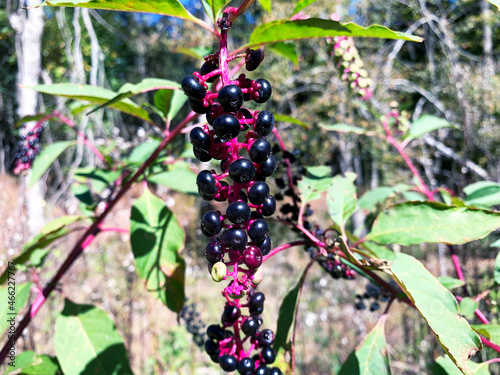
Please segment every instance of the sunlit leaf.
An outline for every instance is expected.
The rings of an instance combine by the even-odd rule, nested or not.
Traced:
[[[293,14],[294,15],[301,11],[301,10],[318,0],[299,0],[297,3],[295,8]]]
[[[320,127],[326,130],[331,131],[335,131],[343,133],[352,133],[356,134],[361,135],[366,133],[366,130],[362,128],[357,127],[345,124],[320,124]]]
[[[289,59],[294,65],[298,65],[298,57],[295,44],[293,43],[288,43],[281,42],[277,43],[271,44],[266,47],[266,50],[269,50],[284,57]]]
[[[476,183],[469,185],[464,188],[464,193],[466,194],[465,203],[469,205],[475,205],[488,206],[500,205],[500,184],[495,182],[489,181],[481,181]]]
[[[354,173],[348,172],[345,177],[339,176],[334,177],[328,189],[327,202],[328,210],[331,218],[338,226],[343,228],[346,222],[355,210],[357,201],[356,190],[354,183],[357,176]]]
[[[50,167],[59,156],[69,147],[77,143],[72,140],[70,141],[63,141],[55,142],[51,144],[44,147],[40,153],[34,160],[32,167],[31,175],[29,185],[30,188],[37,183],[43,175]]]
[[[430,132],[437,130],[441,128],[450,127],[456,127],[452,124],[447,121],[447,120],[430,115],[423,115],[416,120],[412,123],[407,138],[408,140],[418,138]]]
[[[28,300],[32,283],[26,283],[20,284],[15,282],[16,278],[16,273],[11,270],[12,274],[9,274],[7,268],[7,279],[6,277],[7,284],[0,286],[0,315],[3,319],[0,319],[0,334],[3,338],[7,335],[2,335],[11,325],[11,321],[16,322],[16,317],[20,311],[25,305]]]
[[[32,351],[24,351],[15,357],[14,366],[9,366],[4,374],[8,374],[14,372],[26,375],[62,375],[58,360],[54,357],[46,355],[37,355]]]
[[[305,123],[293,117],[285,115],[279,114],[274,114],[275,120],[279,122],[291,123],[292,124],[298,125],[305,129],[309,129],[309,126]]]
[[[463,280],[462,280],[446,276],[440,276],[442,277],[437,277],[438,281],[446,288],[450,290],[453,289],[460,287],[466,284]]]
[[[331,182],[331,167],[327,166],[316,166],[314,167],[306,167],[307,173],[298,183],[298,187],[301,195],[302,204],[321,198],[321,193],[325,192],[328,188]]]

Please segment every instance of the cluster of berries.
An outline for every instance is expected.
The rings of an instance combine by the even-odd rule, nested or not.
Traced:
[[[211,238],[204,251],[212,278],[216,283],[231,278],[222,293],[227,302],[222,317],[222,326],[208,326],[207,333],[210,339],[206,344],[206,348],[212,359],[226,371],[238,370],[242,374],[268,374],[266,365],[274,362],[275,352],[270,347],[275,337],[271,330],[257,331],[262,322],[260,315],[263,309],[264,295],[260,293],[253,293],[255,286],[261,282],[263,275],[261,267],[264,256],[270,252],[272,246],[268,222],[263,218],[273,215],[276,209],[276,202],[265,179],[272,175],[276,168],[276,160],[272,153],[272,147],[266,137],[272,132],[275,125],[274,115],[269,111],[252,111],[242,106],[245,101],[264,103],[271,97],[272,87],[266,79],[251,80],[242,74],[235,80],[229,80],[227,63],[229,59],[225,45],[226,32],[231,25],[226,14],[217,22],[221,33],[221,48],[217,54],[207,56],[200,70],[183,78],[181,86],[188,99],[189,107],[198,114],[206,114],[207,125],[191,129],[190,135],[195,157],[204,163],[213,159],[220,160],[220,174],[215,170],[204,170],[199,173],[196,181],[199,193],[203,199],[229,203],[225,213],[211,209],[204,214],[201,223],[202,234]],[[264,51],[248,49],[245,54],[232,57],[243,57],[248,71],[254,71],[264,59]],[[250,316],[245,318],[241,316],[241,306],[249,306]],[[252,350],[265,347],[258,358],[251,358]],[[240,305],[240,299],[246,295],[250,298],[247,305]],[[214,92],[210,91],[207,83],[213,83]],[[277,369],[271,371],[273,375],[282,373]],[[246,351],[243,346],[247,342],[249,346]],[[242,331],[246,338],[240,338]],[[226,329],[232,326],[233,332]],[[220,84],[215,81],[220,77]]]
[[[349,83],[349,87],[363,100],[369,100],[373,93],[371,86],[373,85],[373,81],[368,76],[368,72],[363,67],[363,63],[354,44],[354,40],[350,37],[340,36],[338,37],[334,37],[334,48],[332,55],[334,56],[337,67],[340,71],[342,80]]]
[[[335,279],[343,278],[349,280],[353,280],[356,276],[356,272],[352,269],[347,266],[340,261],[339,257],[332,253],[328,253],[326,257],[322,257],[318,259],[318,262],[323,269]],[[306,252],[313,258],[317,257],[318,253],[318,249],[314,247],[307,247]]]
[[[200,313],[196,311],[195,303],[185,303],[179,315],[179,320],[183,320],[186,325],[187,331],[193,335],[193,341],[200,347],[204,345],[206,339],[205,330],[205,325],[200,317]]]
[[[366,285],[365,291],[362,295],[358,294],[356,296],[357,301],[354,306],[358,310],[365,310],[368,303],[370,311],[377,311],[380,307],[380,302],[386,302],[389,300],[389,296],[382,291],[380,287],[372,283]]]
[[[44,127],[42,122],[36,122],[30,130],[26,129],[26,124],[22,124],[20,132],[23,133],[18,136],[17,148],[18,150],[15,155],[15,159],[12,171],[15,174],[19,174],[31,168],[33,161],[40,151],[39,139]]]
[[[239,300],[227,301],[221,319],[222,325],[210,325],[207,329],[208,339],[205,343],[205,349],[213,361],[218,363],[224,371],[230,372],[237,370],[240,375],[283,375],[278,367],[268,368],[276,359],[276,352],[271,346],[274,342],[274,332],[269,329],[260,329],[263,322],[261,317],[264,307],[265,297],[263,293],[253,291],[247,294],[248,300],[247,304],[240,304]],[[241,307],[247,307],[249,311],[249,316],[242,316]],[[251,356],[252,350],[261,349],[260,353]],[[249,342],[249,347],[246,352],[243,348],[243,344]],[[233,327],[234,333],[226,328]],[[241,331],[245,337],[239,336]]]

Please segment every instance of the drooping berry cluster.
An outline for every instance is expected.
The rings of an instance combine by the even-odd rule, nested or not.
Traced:
[[[206,114],[207,124],[191,130],[190,135],[195,157],[204,163],[213,159],[220,160],[220,173],[214,169],[201,171],[197,177],[198,192],[203,199],[229,203],[225,212],[210,210],[204,214],[201,223],[202,234],[210,238],[205,250],[212,278],[218,282],[230,279],[222,294],[227,301],[222,317],[222,326],[210,326],[207,331],[209,338],[205,349],[224,371],[238,370],[241,374],[268,374],[266,365],[274,362],[275,352],[270,347],[275,335],[269,330],[257,331],[263,321],[260,317],[263,308],[264,294],[258,293],[252,294],[256,285],[262,280],[262,258],[272,250],[268,224],[264,217],[273,215],[276,209],[276,202],[265,179],[272,175],[276,168],[276,160],[272,153],[272,146],[266,138],[272,131],[276,122],[271,111],[252,111],[242,106],[246,102],[264,103],[271,97],[272,87],[266,79],[253,80],[242,74],[235,80],[229,80],[227,63],[232,59],[227,53],[226,34],[231,25],[225,13],[218,23],[221,45],[218,53],[207,56],[201,70],[183,78],[181,86],[193,111],[200,114]],[[264,51],[248,49],[245,54],[232,56],[244,58],[247,70],[254,71],[264,58]],[[258,348],[264,348],[258,358],[251,358],[252,351]],[[248,307],[250,315],[246,317],[241,316],[241,307]],[[249,304],[241,305],[239,300],[247,294]],[[213,83],[211,92],[207,83]],[[277,368],[272,374],[281,374]]]
[[[205,325],[200,317],[200,313],[196,311],[196,306],[193,302],[189,304],[185,303],[179,315],[179,320],[183,320],[186,325],[187,331],[193,335],[193,341],[200,347],[204,345],[206,339],[205,330]]]
[[[33,161],[40,151],[40,136],[44,128],[43,123],[40,121],[34,123],[28,130],[26,124],[22,124],[20,128],[20,133],[17,144],[18,150],[15,155],[14,165],[12,170],[14,174],[19,174],[31,168]]]
[[[382,290],[378,285],[371,283],[367,283],[365,291],[362,295],[360,294],[356,294],[356,302],[354,306],[358,310],[365,310],[368,303],[370,311],[375,311],[379,309],[381,302],[387,302],[390,298],[387,293],[387,291]],[[394,282],[393,286],[399,288]]]
[[[263,293],[253,291],[247,294],[248,300],[247,304],[240,304],[239,298],[233,301],[227,300],[221,319],[222,326],[215,324],[208,327],[207,331],[208,339],[205,343],[205,349],[213,361],[219,363],[222,369],[228,372],[237,370],[242,375],[282,375],[278,367],[268,368],[276,359],[276,352],[271,346],[274,342],[274,332],[269,329],[260,329],[263,323],[261,316],[264,308],[265,297]],[[242,307],[247,307],[250,315],[242,316]],[[260,353],[251,356],[252,351],[260,349]],[[242,346],[248,342],[248,350],[244,351]],[[233,327],[233,331],[227,329]]]
[[[337,66],[340,71],[342,80],[348,82],[351,89],[363,100],[369,100],[373,93],[371,86],[373,85],[373,81],[368,76],[368,72],[363,67],[363,63],[354,44],[353,38],[343,36],[333,37],[335,43],[332,55],[334,56]]]

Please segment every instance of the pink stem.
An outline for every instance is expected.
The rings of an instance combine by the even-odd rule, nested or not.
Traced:
[[[263,263],[276,254],[284,250],[291,248],[291,247],[305,245],[307,241],[294,241],[296,242],[287,243],[283,245],[277,247],[271,250],[267,255],[263,257]]]
[[[483,337],[481,337],[481,340],[483,344],[500,353],[500,346],[497,345],[487,339]],[[500,359],[499,360],[500,362]]]
[[[96,157],[104,163],[106,163],[106,159],[105,158],[100,152],[87,138],[84,133],[74,128],[75,125],[74,122],[60,113],[56,111],[53,111],[54,116],[55,116],[65,124],[73,129],[82,140],[83,142]]]
[[[128,229],[115,227],[111,227],[109,228],[105,228],[101,229],[101,232],[107,232],[124,233],[129,233],[129,231]]]

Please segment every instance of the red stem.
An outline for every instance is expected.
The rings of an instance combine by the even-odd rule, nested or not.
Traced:
[[[276,254],[282,251],[290,248],[296,246],[301,246],[306,244],[306,241],[294,241],[296,242],[287,243],[283,245],[277,247],[271,250],[267,255],[263,257],[263,263]]]
[[[199,115],[192,112],[170,133],[169,137],[165,137],[155,151],[137,171],[131,179],[127,182],[110,202],[101,215],[97,217],[93,223],[79,239],[64,262],[53,277],[44,288],[41,296],[37,297],[37,305],[31,304],[14,333],[7,341],[0,352],[0,364],[2,364],[8,354],[11,347],[17,340],[42,306],[46,299],[55,288],[61,279],[83,251],[97,235],[101,231],[100,228],[104,220],[118,202],[154,161],[161,152],[181,131],[184,126]]]

